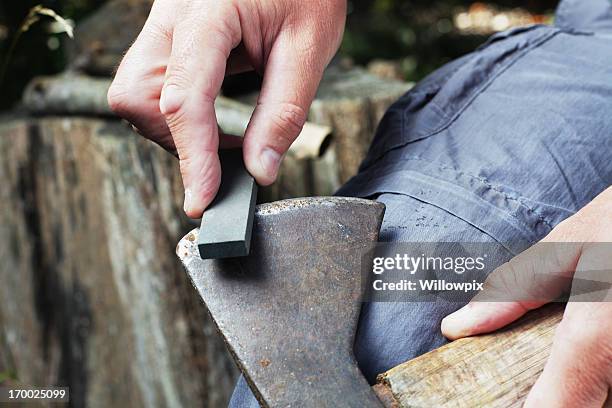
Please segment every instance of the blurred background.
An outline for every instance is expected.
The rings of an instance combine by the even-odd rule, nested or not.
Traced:
[[[394,61],[400,66],[398,72],[406,81],[416,81],[437,67],[450,60],[471,51],[489,35],[513,26],[550,22],[557,0],[502,0],[482,2],[455,0],[430,1],[426,0],[361,0],[349,2],[349,14],[341,55],[350,58],[357,64],[366,65],[374,60],[382,59]],[[33,76],[61,72],[68,64],[68,57],[61,28],[56,22],[45,20],[31,26],[28,31],[20,37],[15,47],[6,75],[10,79],[3,84],[3,97],[0,101],[0,107],[6,109],[19,99],[24,86]],[[23,0],[15,1],[5,0],[0,3],[0,54],[3,63],[21,25],[32,7],[39,4],[52,9],[72,23],[77,23],[103,5],[107,0]],[[111,29],[113,21],[100,21],[109,28],[108,36],[117,35],[116,29]]]
[[[55,385],[70,386],[70,406],[222,407],[226,404],[238,374],[204,307],[196,296],[174,252],[178,240],[198,224],[182,216],[183,189],[175,158],[138,136],[107,109],[105,96],[113,71],[145,20],[151,0],[0,0],[0,288],[0,385],[39,386]],[[277,182],[259,193],[260,202],[299,196],[328,195],[356,172],[385,109],[416,82],[441,65],[476,48],[491,34],[517,26],[552,23],[557,0],[503,0],[479,2],[455,0],[350,0],[347,28],[341,49],[327,72],[308,119],[332,131],[332,141],[314,154],[287,154]],[[216,112],[232,120],[252,108],[260,80],[252,73],[226,79],[224,86],[225,106]]]

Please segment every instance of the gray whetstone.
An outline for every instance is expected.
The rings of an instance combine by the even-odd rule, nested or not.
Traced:
[[[201,258],[206,259],[212,259],[247,256],[249,252],[257,191],[257,185],[252,177],[247,171],[244,165],[241,149],[228,149],[219,151],[222,171],[222,178],[219,190],[215,199],[203,214],[199,237],[198,246]]]

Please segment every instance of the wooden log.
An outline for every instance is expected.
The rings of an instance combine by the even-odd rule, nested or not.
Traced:
[[[552,304],[532,312],[513,324],[495,333],[462,339],[456,341],[400,365],[378,376],[378,383],[374,389],[388,408],[409,407],[478,407],[483,406],[496,408],[521,407],[529,391],[542,371],[551,349],[555,328],[561,320],[563,311],[562,305]]]
[[[339,182],[343,183],[356,174],[359,166],[365,155],[379,123],[387,108],[409,89],[413,85],[400,81],[384,79],[373,75],[360,68],[345,69],[337,66],[328,69],[321,84],[316,98],[310,110],[310,120],[316,123],[327,125],[333,129],[333,140],[338,166],[337,174]]]
[[[274,186],[262,190],[260,200],[271,201],[299,196],[330,195],[344,182],[354,175],[367,150],[376,128],[387,107],[412,86],[406,83],[381,79],[357,68],[349,69],[334,67],[327,71],[311,110],[308,123],[288,153],[279,173],[278,181]],[[114,116],[106,104],[106,93],[111,80],[69,73],[53,77],[41,77],[33,80],[24,93],[23,106],[28,112],[38,115],[93,115],[107,117]],[[231,134],[243,134],[254,106],[256,95],[243,97],[244,103],[221,97],[215,104],[218,122],[223,130]],[[331,145],[326,149],[329,131],[333,133]]]
[[[71,115],[102,116],[115,117],[107,103],[107,93],[111,80],[107,78],[96,78],[69,72],[55,76],[34,78],[28,85],[23,96],[23,107],[30,113],[36,115]],[[251,117],[254,107],[219,95],[215,102],[215,108],[218,124],[224,132],[243,137]],[[331,133],[330,127],[307,122],[302,131],[290,148],[290,153],[298,159],[317,158],[323,153]]]
[[[384,79],[371,74],[360,68],[333,66],[327,69],[309,113],[309,122],[329,126],[333,134],[330,146],[321,157],[303,159],[310,162],[302,167],[306,172],[301,174],[300,179],[294,179],[291,184],[283,182],[262,191],[263,200],[273,200],[294,197],[294,183],[307,187],[304,195],[331,195],[345,182],[357,172],[359,165],[365,156],[376,129],[387,108],[402,95],[411,88],[412,84],[395,80]],[[251,104],[255,102],[257,94],[244,95],[241,100]],[[284,163],[281,168],[280,175],[287,171]]]
[[[182,215],[182,187],[176,159],[158,147],[136,135],[118,120],[72,118],[4,119],[0,122],[0,260],[0,373],[20,384],[41,386],[54,384],[71,386],[71,405],[98,407],[121,406],[140,407],[225,406],[238,373],[173,252],[179,237],[193,227]]]
[[[107,103],[107,94],[111,81],[107,78],[97,78],[69,72],[54,76],[43,76],[32,79],[24,91],[21,103],[28,113],[35,115],[60,115],[105,116],[110,117],[114,115]]]
[[[402,65],[400,61],[396,61],[379,59],[376,59],[367,64],[367,68],[368,72],[379,77],[389,79],[402,80],[405,76],[402,69]]]

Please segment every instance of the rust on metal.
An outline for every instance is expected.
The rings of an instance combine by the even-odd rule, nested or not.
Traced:
[[[361,263],[371,261],[368,257],[377,240],[384,210],[384,204],[353,198],[329,197],[287,200],[258,206],[255,213],[251,253],[248,257],[207,260],[200,259],[197,247],[197,231],[190,232],[196,239],[184,238],[176,249],[194,285],[203,299],[237,363],[261,404],[268,407],[380,407],[381,403],[357,367],[353,354],[353,341],[362,300]]]

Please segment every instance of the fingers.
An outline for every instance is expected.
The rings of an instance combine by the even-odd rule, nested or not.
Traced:
[[[532,389],[525,403],[525,407],[602,407],[607,398],[609,385],[612,378],[612,339],[608,336],[612,329],[612,303],[570,303],[567,307],[563,320],[557,328],[551,354],[542,374]]]
[[[266,72],[259,102],[246,133],[244,147],[246,166],[261,184],[269,184],[275,179],[281,157],[301,130],[324,68],[339,45],[347,3],[341,0],[317,3],[263,2],[244,2],[203,0],[195,1],[155,0],[151,15],[138,39],[126,56],[109,91],[109,103],[116,112],[133,123],[140,133],[178,154],[185,191],[185,212],[191,217],[199,217],[215,195],[220,181],[220,167],[217,152],[220,143],[213,102],[218,95],[224,75],[255,69]]]
[[[531,391],[526,402],[526,407],[559,406],[602,407],[608,396],[609,386],[612,382],[612,337],[608,334],[612,333],[612,292],[610,291],[612,256],[609,242],[590,243],[585,246],[577,266],[572,289],[572,295],[564,313],[563,319],[557,328],[551,353],[543,372]],[[581,282],[591,286],[589,291],[580,290]],[[609,241],[608,235],[602,238]],[[593,283],[604,284],[592,286]]]
[[[474,298],[469,304],[443,319],[441,327],[443,333],[449,340],[494,331],[516,320],[529,311],[539,307],[559,297],[570,285],[583,248],[582,244],[567,242],[565,229],[569,224],[565,224],[560,226],[539,243],[525,251],[492,272],[485,282],[485,289]]]
[[[216,195],[220,181],[220,165],[217,151],[219,146],[219,136],[214,107],[214,101],[220,90],[226,69],[226,63],[231,51],[240,41],[240,29],[238,17],[232,7],[216,6],[201,11],[191,10],[185,14],[190,16],[176,25],[173,32],[172,50],[160,99],[159,106],[169,128],[180,159],[180,165],[185,191],[185,199],[184,210],[189,217],[198,218]],[[190,7],[190,3],[185,3],[185,7]]]
[[[171,123],[178,139],[182,141],[181,164],[186,189],[195,180],[202,179],[200,184],[186,192],[188,216],[198,217],[214,195],[218,184],[218,164],[216,160],[216,143],[218,132],[210,104],[204,105],[200,117],[197,111],[198,98],[194,96],[192,102],[166,116],[160,110],[161,92],[165,82],[175,82],[185,88],[191,88],[193,81],[197,86],[193,86],[192,92],[216,94],[214,83],[221,81],[215,77],[206,85],[205,78],[225,69],[224,58],[213,59],[210,66],[201,69],[202,59],[195,61],[189,56],[181,59],[180,55],[188,53],[189,41],[200,41],[202,49],[193,51],[193,55],[207,58],[211,55],[217,55],[226,44],[211,44],[212,50],[205,47],[207,36],[200,35],[185,24],[173,29],[174,22],[182,19],[174,17],[175,5],[168,2],[156,1],[144,28],[122,61],[108,93],[108,102],[113,111],[130,122],[141,135],[157,143],[175,155],[179,155],[168,123]],[[242,47],[238,47],[232,53],[228,62],[228,70],[233,73],[248,70],[249,66]],[[230,136],[220,135],[221,147],[239,147],[242,141]],[[198,83],[188,77],[197,73],[201,79]],[[186,80],[182,83],[176,78],[183,74]],[[194,126],[201,126],[201,132],[193,131]],[[177,119],[184,111],[188,113]],[[198,137],[188,136],[197,133]],[[168,63],[172,69],[167,70]]]
[[[262,87],[257,106],[245,133],[244,148],[244,158],[247,169],[261,185],[271,184],[276,178],[281,159],[300,132],[306,120],[308,111],[322,76],[323,70],[328,61],[326,55],[316,56],[304,49],[303,44],[286,34],[279,37],[272,49],[266,65]]]
[[[159,144],[171,152],[175,152],[175,147],[165,120],[159,109],[159,99],[165,73],[167,60],[171,50],[171,26],[173,17],[171,12],[160,2],[153,5],[151,12],[143,29],[134,43],[127,52],[108,91],[108,103],[113,111],[133,124],[143,136]]]
[[[517,319],[530,310],[538,307],[556,298],[571,287],[576,288],[571,282],[578,268],[583,276],[586,270],[593,272],[602,271],[607,277],[611,259],[607,246],[596,245],[592,242],[611,242],[612,236],[610,228],[597,228],[612,210],[612,188],[609,188],[576,214],[556,226],[546,238],[491,273],[485,283],[485,290],[477,295],[467,306],[448,316],[442,322],[442,331],[445,336],[452,339],[488,332],[498,329]],[[593,262],[598,262],[600,269],[593,267]],[[594,280],[602,280],[601,276]]]
[[[557,328],[551,353],[542,374],[532,389],[525,403],[526,407],[552,406],[557,407],[600,407],[611,402],[609,392],[612,382],[612,317],[612,297],[610,271],[612,259],[609,246],[612,236],[605,222],[612,207],[612,190],[607,190],[577,214],[560,224],[540,243],[492,273],[487,282],[490,293],[479,295],[479,299],[494,299],[505,292],[513,293],[508,302],[474,302],[443,320],[442,332],[451,339],[492,331],[503,326],[558,295],[562,290],[567,289],[571,277],[571,295],[561,323]],[[527,298],[520,300],[513,288],[518,288]],[[571,241],[583,243],[572,245]]]
[[[501,328],[524,315],[527,311],[532,310],[517,302],[502,303],[504,302],[472,302],[444,318],[441,323],[441,328],[442,334],[450,340],[454,340],[465,337],[493,331]],[[533,308],[539,307],[541,305],[534,305]]]
[[[446,338],[453,339],[494,331],[518,319],[528,311],[539,307],[558,297],[568,287],[580,256],[581,246],[576,244],[556,244],[542,242],[519,255],[492,272],[485,282],[485,289],[472,300],[469,304],[443,319],[441,329]]]
[[[230,76],[236,74],[252,71],[254,69],[248,54],[245,49],[244,45],[241,43],[238,47],[232,50],[229,58],[227,61],[226,76]]]

